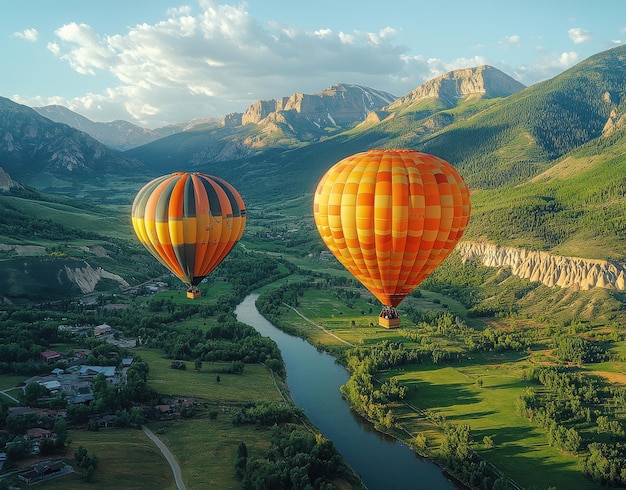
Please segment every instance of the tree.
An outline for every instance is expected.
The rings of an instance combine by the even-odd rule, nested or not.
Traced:
[[[59,449],[63,449],[68,439],[67,424],[64,418],[58,418],[55,422],[53,427],[53,431],[56,435],[56,447]]]
[[[420,449],[426,449],[428,446],[428,439],[426,434],[424,433],[418,433],[415,437],[415,445]]]
[[[99,461],[98,457],[95,454],[90,457],[86,448],[81,445],[74,453],[74,457],[76,461],[78,466],[84,470],[82,474],[85,481],[89,482],[92,478]]]
[[[239,442],[237,449],[237,454],[235,462],[235,471],[238,478],[243,478],[248,459],[248,452],[246,444],[243,442]]]
[[[24,390],[24,394],[26,401],[30,404],[34,403],[42,396],[46,394],[47,390],[46,388],[37,382],[31,380],[26,386]]]

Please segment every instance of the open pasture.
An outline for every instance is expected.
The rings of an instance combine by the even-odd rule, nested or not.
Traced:
[[[165,358],[161,351],[150,349],[137,349],[136,352],[149,364],[150,370],[148,377],[149,386],[165,396],[193,397],[216,402],[237,404],[250,402],[271,401],[277,401],[282,399],[279,392],[274,383],[272,375],[264,366],[256,364],[246,364],[242,375],[219,373],[220,379],[218,384],[216,370],[229,368],[230,363],[203,363],[201,371],[194,371],[194,362],[186,362],[187,370],[171,369],[172,360]]]

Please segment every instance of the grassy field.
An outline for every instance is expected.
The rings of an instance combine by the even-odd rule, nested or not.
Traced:
[[[166,359],[160,351],[149,349],[136,349],[135,351],[149,365],[150,369],[148,381],[151,388],[164,395],[169,396],[194,397],[214,403],[233,404],[241,404],[249,402],[272,401],[282,400],[281,395],[274,383],[272,375],[264,366],[256,364],[246,364],[242,375],[220,373],[220,383],[217,382],[216,370],[230,367],[230,363],[203,363],[201,371],[194,371],[194,362],[186,362],[187,370],[177,370],[170,367],[172,359]]]
[[[523,380],[522,372],[547,353],[539,351],[530,355],[516,353],[477,355],[458,364],[439,366],[430,364],[405,366],[400,370],[389,370],[380,377],[385,380],[395,375],[409,389],[405,405],[398,404],[395,409],[400,425],[413,436],[421,433],[427,436],[429,448],[438,448],[443,438],[442,428],[433,420],[443,418],[450,422],[469,425],[472,430],[475,451],[523,486],[570,488],[588,490],[604,488],[582,476],[579,459],[548,446],[545,431],[515,413],[515,400],[530,383]],[[300,300],[296,311],[285,307],[281,312],[282,321],[294,326],[314,344],[334,348],[345,346],[341,341],[325,332],[321,327],[353,345],[375,344],[385,340],[406,342],[399,330],[389,330],[370,324],[376,322],[376,313],[369,314],[370,305],[365,298],[347,302],[334,297],[324,290],[307,290]],[[444,308],[465,316],[461,305],[432,293],[424,292],[422,298],[414,299],[422,310]],[[607,363],[607,366],[594,365],[594,369],[614,371],[615,375],[624,371],[624,364]],[[486,435],[493,439],[494,447],[488,450],[482,442]],[[407,405],[415,406],[417,410],[410,409]],[[408,443],[412,438],[404,436]]]
[[[477,360],[452,367],[423,366],[409,367],[402,371],[391,371],[386,375],[395,376],[410,389],[405,402],[437,415],[452,423],[470,425],[475,443],[474,450],[524,487],[533,485],[539,488],[554,487],[558,488],[597,489],[602,487],[582,477],[578,460],[547,445],[546,432],[515,413],[515,399],[530,383],[522,380],[518,371],[526,365],[527,361],[503,357],[501,362]],[[402,426],[415,434],[422,432],[426,434],[432,447],[438,447],[442,439],[442,433],[422,418],[405,411],[401,420]],[[487,435],[493,439],[494,447],[486,450],[481,440]]]
[[[278,401],[283,399],[277,387],[281,382],[275,383],[271,373],[264,366],[246,364],[242,375],[220,374],[220,383],[217,382],[216,370],[228,367],[230,363],[205,363],[199,372],[193,369],[193,363],[187,363],[188,369],[184,371],[170,368],[171,360],[165,358],[160,351],[144,348],[135,350],[150,366],[149,385],[167,398],[194,397],[198,402],[197,415],[190,419],[152,422],[146,424],[168,447],[179,463],[187,489],[204,489],[208,488],[231,489],[241,488],[241,482],[235,478],[233,465],[239,442],[245,442],[251,457],[260,457],[264,450],[269,447],[271,434],[269,429],[256,430],[250,426],[234,427],[231,421],[232,409],[251,402]],[[70,489],[79,488],[109,489],[114,488],[135,489],[155,488],[164,489],[176,488],[170,469],[156,445],[141,431],[136,429],[110,429],[96,432],[86,431],[70,431],[71,449],[67,462],[73,465],[73,451],[82,445],[92,454],[96,454],[100,461],[92,482],[86,484],[80,474],[74,474],[44,483],[41,487]],[[218,412],[215,419],[209,418],[209,410]]]
[[[156,488],[166,490],[177,489],[169,466],[158,448],[140,429],[110,429],[96,432],[84,430],[78,431],[70,431],[70,436],[72,443],[69,457],[67,463],[75,466],[72,453],[80,446],[86,448],[89,456],[96,455],[99,460],[98,466],[91,481],[87,483],[82,476],[79,469],[75,468],[76,473],[38,484],[38,488],[60,489],[69,490],[90,488],[96,490],[125,489],[138,489]]]
[[[168,447],[179,463],[185,484],[189,490],[197,489],[202,490],[211,488],[228,490],[241,488],[241,482],[235,478],[233,465],[236,457],[238,444],[242,441],[247,445],[249,457],[260,457],[270,444],[270,430],[266,428],[256,430],[249,426],[234,427],[231,421],[230,412],[220,412],[214,421],[204,416],[164,423],[154,422],[148,425]]]
[[[9,390],[18,387],[18,385],[24,381],[27,377],[23,375],[2,375],[0,378],[0,391]]]

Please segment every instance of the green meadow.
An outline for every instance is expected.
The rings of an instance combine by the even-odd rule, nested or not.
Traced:
[[[74,468],[75,473],[37,484],[37,488],[44,488],[70,490],[90,488],[95,490],[156,488],[165,490],[176,489],[173,475],[167,462],[156,445],[140,429],[111,429],[94,432],[85,430],[70,431],[71,445],[66,462],[74,466],[73,453],[80,446],[86,448],[89,456],[97,455],[99,463],[91,481],[86,483],[79,468]]]
[[[149,386],[159,393],[165,396],[182,397],[193,397],[203,401],[209,402],[213,405],[221,404],[244,404],[249,402],[276,401],[282,400],[282,396],[274,382],[274,378],[270,371],[260,364],[246,364],[242,375],[224,373],[231,363],[203,363],[200,371],[195,371],[193,362],[186,362],[186,370],[171,369],[172,360],[165,358],[159,350],[141,348],[134,351],[148,363],[150,370],[148,378]],[[221,381],[217,382],[218,373]]]
[[[546,350],[529,353],[502,353],[474,354],[458,363],[438,365],[431,364],[409,365],[379,373],[381,382],[394,376],[409,390],[404,402],[393,407],[400,429],[393,433],[414,446],[416,435],[426,435],[428,450],[437,450],[444,436],[442,421],[468,425],[472,428],[473,450],[523,487],[591,490],[604,488],[581,475],[580,460],[548,445],[545,430],[515,413],[515,399],[531,384],[524,380],[524,372],[547,355]],[[326,290],[306,290],[296,309],[281,307],[281,320],[315,345],[323,346],[335,352],[348,348],[342,340],[355,346],[374,345],[384,340],[411,344],[402,334],[402,329],[388,330],[377,325],[377,311],[370,312],[371,303],[368,297],[347,301],[334,296]],[[466,318],[466,313],[460,304],[441,295],[423,291],[421,298],[407,298],[424,311],[446,309]],[[593,365],[595,370],[619,373],[626,368],[622,362]],[[487,448],[482,442],[485,435],[493,439],[493,448]],[[509,328],[493,321],[490,328]],[[408,327],[410,322],[404,317],[404,325]]]
[[[193,363],[187,362],[187,370],[177,370],[170,367],[172,359],[166,359],[161,351],[145,348],[135,350],[150,366],[149,385],[163,395],[164,401],[181,397],[194,397],[197,401],[197,413],[192,418],[149,422],[148,426],[168,447],[178,461],[187,488],[200,490],[208,488],[231,489],[241,488],[241,483],[234,475],[234,463],[239,442],[246,442],[250,457],[260,457],[270,444],[271,431],[266,428],[256,430],[250,426],[233,426],[231,419],[233,409],[248,403],[284,400],[281,393],[282,381],[275,379],[269,370],[260,365],[246,364],[243,374],[237,375],[219,372],[221,382],[217,383],[217,372],[228,367],[230,363],[204,363],[200,371],[195,371]],[[90,455],[96,454],[100,461],[92,482],[86,484],[78,473],[45,483],[45,488],[84,488],[105,489],[118,488],[131,489],[160,488],[165,489],[176,488],[169,466],[154,443],[139,429],[108,429],[96,432],[86,431],[70,431],[71,447],[67,463],[73,464],[73,452],[81,445],[87,449]]]

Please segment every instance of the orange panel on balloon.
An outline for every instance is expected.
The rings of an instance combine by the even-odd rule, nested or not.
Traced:
[[[314,198],[314,217],[319,233],[328,248],[337,258],[383,305],[396,307],[449,255],[462,235],[469,221],[471,208],[469,191],[464,181],[453,166],[438,157],[417,151],[400,149],[396,150],[372,150],[347,157],[330,168],[318,183]]]

